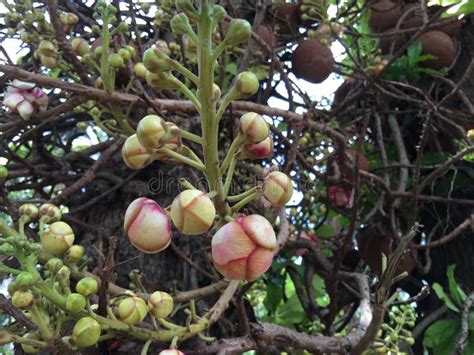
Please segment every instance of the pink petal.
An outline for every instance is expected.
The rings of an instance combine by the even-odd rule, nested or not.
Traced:
[[[35,83],[31,83],[22,81],[16,79],[14,79],[11,85],[16,88],[24,90],[29,90],[33,89],[36,85]]]
[[[11,109],[15,109],[20,102],[24,101],[24,97],[22,94],[16,93],[8,93],[8,91],[5,95],[3,102],[3,104]]]
[[[33,105],[29,102],[25,100],[24,101],[20,103],[17,107],[18,112],[20,115],[24,120],[28,120],[30,116],[34,109]]]

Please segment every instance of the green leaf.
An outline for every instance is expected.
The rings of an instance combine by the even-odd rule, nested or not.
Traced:
[[[265,307],[270,313],[274,313],[275,312],[283,297],[283,290],[281,286],[281,284],[277,284],[273,282],[269,282],[267,285],[267,290],[265,298],[263,302]]]
[[[458,285],[455,279],[454,270],[456,265],[449,265],[447,269],[447,274],[448,282],[450,293],[451,296],[458,306],[462,307],[463,303],[467,296],[466,295]]]
[[[293,295],[289,297],[285,303],[280,304],[276,311],[275,317],[278,324],[283,325],[288,325],[297,324],[303,322],[305,318],[305,314],[303,309],[297,296],[295,292]]]
[[[470,330],[474,330],[474,311],[472,311],[469,313],[468,320],[469,328]]]
[[[225,68],[225,70],[228,74],[229,73],[233,75],[236,75],[238,69],[236,63],[232,62],[228,64],[227,64]]]
[[[444,291],[441,285],[437,283],[435,283],[431,286],[439,298],[445,303],[447,307],[455,312],[459,313],[460,312],[459,308],[455,306],[455,305],[451,299]]]
[[[325,225],[322,225],[316,230],[315,231],[317,237],[325,239],[329,238],[335,235],[336,232],[334,227],[332,225],[328,224],[323,224]]]
[[[424,334],[423,345],[433,349],[433,353],[437,355],[446,355],[450,354],[453,350],[460,330],[461,325],[459,319],[443,319],[434,323],[429,327],[427,329]]]

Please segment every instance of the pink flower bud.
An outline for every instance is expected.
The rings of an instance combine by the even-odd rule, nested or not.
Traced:
[[[292,182],[289,176],[282,172],[274,171],[269,174],[265,179],[263,183],[263,193],[267,200],[274,205],[279,206],[284,206],[291,198],[293,194],[293,189]]]
[[[260,143],[268,137],[269,133],[269,129],[268,124],[262,116],[253,112],[249,112],[241,116],[240,121],[240,127],[241,131],[245,136],[249,142],[254,143]]]
[[[186,354],[176,349],[168,349],[160,352],[159,355],[184,355]]]
[[[277,247],[277,243],[274,231],[272,225],[263,217],[259,215],[249,215],[251,216],[242,217],[226,224],[216,233],[212,240],[212,256],[216,269],[227,278],[234,280],[242,280],[253,281],[266,272],[271,265],[274,253]]]
[[[48,104],[48,96],[39,88],[35,87],[35,84],[21,81],[15,79],[7,89],[4,95],[3,104],[9,108],[13,112],[18,112],[24,120],[28,120],[29,118],[36,108],[42,111],[46,109]]]
[[[127,138],[122,148],[122,156],[125,163],[129,168],[134,169],[141,169],[146,166],[150,164],[153,160],[149,152],[142,146],[138,140],[136,134],[135,134]]]
[[[244,144],[244,145],[238,155],[237,158],[241,160],[246,159],[263,159],[269,157],[273,153],[273,149],[274,145],[272,137],[268,136],[266,139],[259,143],[255,144]]]
[[[203,192],[199,190],[185,190],[178,195],[174,200],[171,207],[171,218],[177,229],[184,234],[193,235],[197,235],[205,233],[209,229],[213,222],[216,214],[215,208],[210,198]]]
[[[171,241],[171,225],[167,215],[161,207],[153,200],[146,198],[138,198],[131,203],[127,209],[124,220],[124,228],[133,246],[146,253],[157,253],[167,248]]]
[[[334,186],[330,186],[329,189],[329,194],[330,200],[334,205],[338,207],[349,208],[352,206],[353,200],[353,189],[345,189],[341,187]]]

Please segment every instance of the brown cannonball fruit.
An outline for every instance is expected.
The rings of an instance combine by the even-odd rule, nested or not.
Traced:
[[[420,63],[421,66],[438,70],[451,65],[454,59],[455,53],[455,45],[450,36],[440,31],[428,31],[420,36],[418,39],[422,45],[422,54],[431,54],[434,58]]]
[[[331,50],[327,47],[321,44],[318,39],[310,39],[302,42],[294,51],[292,57],[292,69],[295,76],[299,78],[303,79],[312,83],[320,83],[323,81],[333,72],[334,60]]]
[[[300,21],[298,9],[298,4],[294,3],[285,3],[278,6],[275,12],[275,19],[279,29],[278,33],[288,34],[292,34],[297,33],[298,29],[300,25]]]
[[[399,49],[406,43],[407,39],[408,39],[406,34],[402,33],[400,34],[383,36],[379,38],[379,47],[381,50],[382,54],[386,54],[390,52],[390,48],[391,48],[393,43],[393,51],[395,52]],[[391,28],[385,31],[384,30],[384,34],[386,32],[395,31],[395,28]]]
[[[370,7],[371,13],[368,24],[371,30],[377,33],[383,32],[389,28],[394,27],[397,23],[402,14],[402,10],[401,6],[393,2],[385,0],[383,0],[376,3]]]
[[[258,28],[257,33],[260,38],[271,48],[275,47],[277,43],[277,40],[270,26],[266,25],[260,25]]]

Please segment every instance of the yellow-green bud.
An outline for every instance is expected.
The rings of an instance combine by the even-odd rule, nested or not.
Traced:
[[[32,292],[28,290],[26,291],[25,291],[18,290],[13,293],[12,300],[13,305],[18,308],[22,309],[26,309],[33,305],[34,303],[34,297]]]
[[[132,57],[132,55],[130,51],[125,48],[121,48],[118,52],[118,54],[122,57],[124,61],[129,61]]]
[[[52,42],[45,40],[44,40],[39,43],[38,50],[39,53],[45,56],[54,57],[58,54],[57,53],[56,48]]]
[[[247,141],[253,143],[258,143],[262,141],[268,137],[269,133],[269,128],[268,124],[262,116],[257,113],[253,112],[249,112],[241,116],[240,121],[240,128],[241,132],[245,135]]]
[[[168,317],[172,313],[174,306],[174,302],[172,297],[166,292],[156,291],[149,296],[148,301],[148,306],[149,310],[155,317],[159,319]]]
[[[161,147],[166,143],[167,133],[165,126],[165,121],[160,116],[154,115],[148,115],[141,119],[137,127],[137,131],[136,135],[141,145],[148,149],[157,149]]]
[[[259,88],[259,82],[257,76],[252,72],[248,71],[244,71],[237,75],[235,83],[232,89],[234,91],[238,98],[249,98],[255,94]]]
[[[170,22],[170,25],[173,33],[177,35],[184,34],[189,34],[193,32],[193,30],[189,22],[189,19],[186,14],[182,13],[179,13],[172,18]]]
[[[46,265],[47,269],[53,274],[55,274],[61,269],[63,265],[63,261],[61,259],[57,258],[52,258],[50,259],[49,259]]]
[[[86,277],[82,279],[77,283],[76,287],[76,291],[80,294],[86,297],[87,297],[97,292],[98,288],[98,284],[96,280],[94,278],[90,277]]]
[[[124,67],[124,61],[122,57],[117,53],[112,53],[114,54],[109,55],[108,61],[109,59],[109,63],[112,67],[119,68]]]
[[[46,223],[50,223],[58,221],[61,219],[62,215],[59,208],[56,206],[52,204],[48,203],[41,205],[39,211],[39,215],[44,222]]]
[[[46,67],[51,69],[55,69],[57,66],[57,60],[55,57],[43,55],[40,55],[40,60],[42,64]]]
[[[39,215],[39,208],[34,205],[30,203],[28,203],[21,206],[20,205],[19,211],[21,216],[25,216],[28,217],[28,221],[32,221],[37,219]]]
[[[71,43],[71,46],[73,50],[77,55],[82,56],[83,56],[91,51],[90,46],[88,42],[82,38],[74,38]]]
[[[127,138],[122,148],[122,156],[125,163],[129,168],[137,170],[137,169],[141,169],[150,164],[153,160],[153,159],[147,149],[141,145],[138,139],[136,133]]]
[[[44,250],[55,255],[61,255],[69,249],[73,243],[75,238],[74,233],[72,229],[67,223],[60,221],[52,223],[47,229],[43,232],[40,237],[42,246]]]
[[[177,78],[169,72],[153,73],[150,71],[148,71],[145,77],[147,84],[154,88],[162,90],[175,90],[179,88],[179,82]]]
[[[101,332],[101,328],[99,324],[96,320],[91,317],[83,317],[76,323],[73,329],[71,339],[77,347],[87,347],[96,344],[99,339]]]
[[[162,72],[171,70],[173,67],[170,59],[166,53],[157,48],[149,48],[144,52],[143,59],[143,63],[147,70],[153,73],[157,74]]]
[[[226,17],[227,13],[224,7],[223,7],[219,5],[215,5],[213,9],[213,16],[214,20],[216,23],[220,23]]]
[[[82,295],[78,293],[72,293],[67,296],[66,301],[66,309],[69,311],[73,313],[77,313],[85,309],[86,303],[86,298]]]
[[[199,190],[185,190],[178,195],[174,200],[171,207],[171,218],[177,229],[184,234],[193,235],[197,235],[205,233],[210,227],[214,221],[216,211],[212,201],[205,193]]]
[[[197,10],[195,9],[191,0],[176,0],[175,4],[177,9],[180,11],[185,13],[189,18],[197,21],[199,19],[199,15]]]
[[[143,63],[139,62],[134,65],[134,71],[135,75],[139,77],[144,79],[148,70],[146,68]]]
[[[124,322],[128,324],[136,324],[140,323],[144,319],[147,314],[148,310],[147,306],[144,300],[138,297],[133,296],[126,298],[120,302],[118,309],[118,314],[120,319]]]
[[[474,140],[474,129],[469,129],[467,132],[467,136],[470,140]]]
[[[274,171],[269,174],[265,179],[263,185],[263,193],[266,199],[274,205],[278,206],[282,206],[286,205],[291,198],[293,194],[293,187],[292,182],[289,176],[282,172]]]
[[[33,285],[35,281],[35,280],[32,274],[28,272],[24,271],[22,272],[16,276],[15,281],[16,285],[21,288],[27,288]]]
[[[68,284],[70,276],[71,276],[71,272],[70,268],[64,265],[58,270],[57,274],[57,278],[62,281],[63,284]]]
[[[7,177],[8,175],[8,170],[4,165],[0,165],[0,179],[3,179]]]
[[[7,287],[7,290],[10,295],[13,295],[19,288],[19,286],[17,285],[15,281],[11,282],[10,282]]]
[[[102,55],[103,51],[103,47],[101,46],[97,46],[94,50],[94,55],[96,58],[100,58]]]
[[[129,52],[131,56],[131,57],[135,57],[136,53],[136,49],[132,46],[131,45],[127,45],[123,48],[128,51],[129,51]]]
[[[250,23],[248,21],[241,19],[233,19],[230,23],[229,27],[226,34],[223,42],[228,46],[234,46],[239,44],[248,42],[251,36],[252,30]]]
[[[84,255],[85,254],[85,250],[84,246],[80,245],[72,245],[67,251],[67,258],[68,258],[70,262],[75,263],[79,261]]]
[[[38,353],[41,349],[24,343],[20,343],[20,344],[22,348],[25,353],[30,353],[34,354]],[[40,335],[36,332],[34,333],[28,333],[24,335],[23,336],[24,339],[33,340],[40,340]]]

